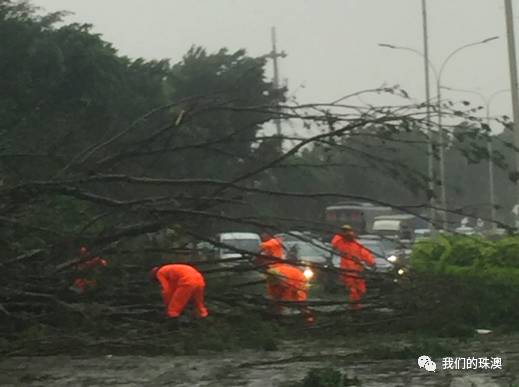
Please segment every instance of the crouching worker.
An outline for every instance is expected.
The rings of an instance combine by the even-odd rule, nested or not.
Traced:
[[[292,265],[283,263],[277,263],[269,266],[266,271],[267,279],[267,292],[270,297],[275,303],[275,313],[279,315],[283,313],[283,307],[279,303],[280,301],[299,302],[307,301],[308,289],[308,281],[303,272],[298,268]],[[314,323],[314,318],[313,313],[305,306],[301,306],[300,309],[307,323]]]
[[[165,304],[167,318],[177,319],[182,313],[187,304],[191,301],[194,305],[196,313],[199,318],[204,318],[208,316],[208,312],[204,304],[204,296],[205,282],[201,273],[191,266],[184,264],[170,264],[159,267],[154,267],[150,273],[150,279],[160,284],[164,304]]]

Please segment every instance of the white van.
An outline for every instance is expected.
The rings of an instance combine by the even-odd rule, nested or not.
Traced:
[[[373,233],[384,237],[405,240],[414,240],[414,233],[416,217],[412,215],[387,215],[383,216],[376,216],[373,225]]]

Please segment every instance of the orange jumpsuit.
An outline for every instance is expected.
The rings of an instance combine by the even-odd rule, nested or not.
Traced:
[[[301,270],[296,267],[289,264],[281,263],[277,263],[269,266],[267,273],[267,294],[275,301],[307,301],[308,281]],[[312,324],[316,321],[312,311],[305,306],[301,306],[301,311],[307,324]],[[276,304],[275,307],[276,314],[281,314],[283,309],[282,305]]]
[[[267,280],[267,291],[270,297],[277,301],[305,301],[307,298],[307,280],[301,270],[294,266],[282,263],[278,263],[271,265],[267,271],[268,275]]]
[[[360,274],[364,268],[360,262],[363,261],[371,267],[375,264],[374,258],[369,250],[356,241],[347,241],[340,235],[335,235],[332,240],[332,247],[341,253],[341,257],[340,268],[346,271],[342,275],[342,280],[348,289],[349,291],[349,302],[357,304],[367,291],[365,281]]]
[[[182,264],[171,264],[160,267],[156,273],[156,277],[161,286],[163,301],[166,307],[166,312],[168,317],[173,318],[179,317],[187,304],[191,299],[193,301],[196,311],[199,317],[203,318],[208,316],[208,312],[204,304],[204,294],[205,282],[201,273],[191,266]]]

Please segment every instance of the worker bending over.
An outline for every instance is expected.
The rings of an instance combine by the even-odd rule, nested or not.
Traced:
[[[305,301],[307,297],[308,282],[302,271],[298,268],[289,264],[281,263],[276,263],[269,266],[266,272],[267,274],[267,294],[273,299],[277,301]]]
[[[308,296],[308,280],[300,269],[288,263],[274,263],[268,267],[266,271],[267,279],[267,294],[275,303],[275,313],[281,315],[283,311],[283,306],[278,302],[302,302],[307,300]],[[314,323],[314,318],[313,313],[305,306],[299,306],[300,309],[307,323]]]
[[[280,261],[284,258],[284,248],[280,240],[267,233],[261,233],[262,242],[260,246],[261,255],[258,260],[259,264],[266,269],[267,283],[267,294],[275,303],[275,310],[276,314],[282,314],[283,308],[279,303],[283,301],[294,302],[301,302],[307,300],[308,288],[308,281],[301,270],[292,264],[285,263]],[[313,322],[314,318],[312,313],[306,307],[302,307],[302,312],[307,322]]]
[[[178,318],[182,313],[187,304],[191,301],[193,302],[198,318],[204,318],[208,316],[208,312],[204,304],[204,296],[205,282],[202,274],[193,267],[185,264],[169,264],[159,267],[154,267],[151,271],[150,275],[152,280],[160,284],[164,304],[166,308],[166,314],[168,318]]]

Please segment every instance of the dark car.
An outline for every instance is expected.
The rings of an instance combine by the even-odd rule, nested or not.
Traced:
[[[330,245],[324,243],[308,234],[300,232],[289,232],[291,233],[279,234],[276,235],[282,242],[285,249],[285,253],[287,261],[294,262],[304,271],[306,277],[314,281],[324,281],[327,273],[334,270],[332,268],[334,259],[338,257]]]
[[[409,272],[407,261],[407,250],[400,244],[396,241],[376,236],[368,235],[359,237],[358,241],[371,251],[375,258],[375,271],[379,273],[383,273],[383,278],[378,278],[379,279],[389,280],[395,283],[399,282],[403,279],[408,278]],[[373,279],[377,279],[375,275]]]
[[[411,252],[404,244],[397,240],[396,240],[375,235],[360,235],[358,241],[366,247],[374,252],[376,257],[385,259],[390,263],[395,264],[397,263],[401,265],[407,264],[407,259]],[[382,261],[378,261],[384,265]]]
[[[374,258],[376,267],[367,269],[375,272],[371,275],[369,275],[371,281],[379,282],[382,281],[398,282],[403,276],[407,274],[407,269],[403,267],[400,258],[393,254],[399,250],[394,248],[398,246],[398,244],[389,240],[385,240],[379,236],[371,235],[362,235],[356,240],[370,251]],[[340,257],[336,256],[333,260],[333,266],[336,268],[340,268]],[[392,249],[388,251],[387,248]]]
[[[375,271],[386,272],[390,271],[394,269],[394,265],[386,259],[387,255],[385,251],[382,243],[377,239],[358,239],[358,242],[368,249],[374,257],[375,261]],[[333,266],[339,269],[340,265],[340,258],[337,254],[333,260]]]

